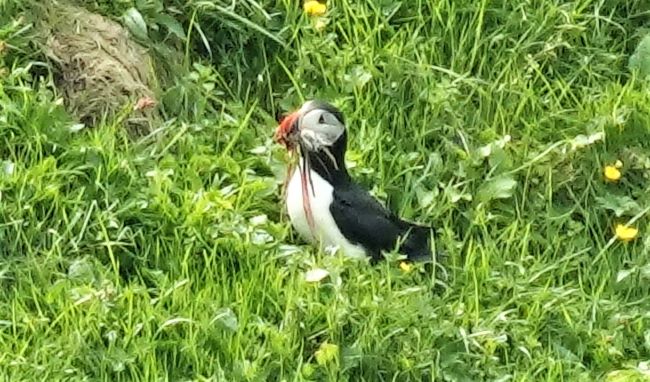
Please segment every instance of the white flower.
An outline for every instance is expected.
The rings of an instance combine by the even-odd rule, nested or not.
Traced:
[[[325,278],[330,274],[327,270],[320,268],[315,268],[310,270],[305,273],[305,281],[312,283],[319,282]]]

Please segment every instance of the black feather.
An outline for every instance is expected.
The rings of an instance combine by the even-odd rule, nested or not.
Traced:
[[[430,239],[433,233],[433,228],[414,224],[401,219],[383,206],[369,194],[367,190],[351,181],[337,183],[333,193],[333,201],[330,207],[330,211],[342,233],[350,242],[363,246],[375,260],[381,259],[381,251],[391,251],[401,242],[398,251],[414,261],[424,261],[432,259],[430,245]]]

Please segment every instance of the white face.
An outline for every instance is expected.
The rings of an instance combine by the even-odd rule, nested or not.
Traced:
[[[299,122],[301,139],[308,149],[314,151],[322,148],[332,146],[340,137],[344,132],[345,128],[335,115],[325,110],[316,108],[309,111],[302,115]],[[310,104],[306,103],[302,109],[309,109]]]

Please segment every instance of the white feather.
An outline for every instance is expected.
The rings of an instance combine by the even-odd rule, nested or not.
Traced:
[[[287,189],[287,209],[290,220],[294,228],[305,241],[314,244],[321,244],[325,248],[338,247],[347,256],[358,258],[366,257],[366,253],[362,246],[353,244],[343,236],[330,212],[330,206],[333,200],[333,186],[315,172],[310,170],[310,174],[314,192],[308,182],[309,201],[314,222],[314,235],[312,233],[307,220],[303,206],[303,195],[300,174],[301,168],[297,166],[291,176]]]

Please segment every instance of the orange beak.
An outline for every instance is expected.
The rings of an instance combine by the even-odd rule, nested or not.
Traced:
[[[285,146],[291,155],[295,154],[295,148],[298,143],[299,133],[299,129],[296,122],[300,115],[299,111],[296,111],[283,118],[276,130],[274,136],[275,141]],[[305,167],[301,171],[301,183],[303,202],[303,207],[308,224],[312,232],[315,232],[314,224],[314,220],[309,200],[308,185],[311,181],[309,171],[308,162]],[[293,171],[293,164],[290,164],[287,170],[287,175],[283,189],[286,190],[289,176]],[[312,186],[312,193],[313,191],[313,184]]]
[[[299,131],[295,125],[296,120],[298,117],[298,112],[293,112],[282,119],[274,134],[274,140],[279,143],[283,145],[290,150],[294,148],[295,144],[295,137]]]

